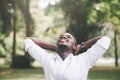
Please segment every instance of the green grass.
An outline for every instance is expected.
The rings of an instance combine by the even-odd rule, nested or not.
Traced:
[[[40,67],[40,69],[12,69],[6,68],[4,69],[0,69],[0,80],[44,80],[44,76],[43,71]]]
[[[99,69],[93,68],[95,69],[91,70],[88,76],[89,80],[120,80],[120,69],[118,68],[112,68],[108,67],[104,68],[103,67],[101,68],[97,68]]]
[[[42,68],[34,69],[16,69],[4,68],[0,68],[0,80],[45,80],[45,76],[44,76]],[[109,67],[105,67],[107,68],[101,67],[103,68],[99,67],[95,67],[94,69],[90,70],[88,78],[88,80],[120,80],[120,68],[118,67],[119,68]]]

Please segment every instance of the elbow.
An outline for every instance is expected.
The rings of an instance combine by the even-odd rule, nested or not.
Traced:
[[[25,52],[29,51],[28,50],[28,48],[29,48],[35,44],[32,40],[27,38],[27,40],[26,38],[24,42],[25,48]]]
[[[107,36],[103,36],[103,40],[104,39],[102,42],[104,43],[104,47],[106,50],[109,49],[111,41],[111,39]]]
[[[110,47],[111,40],[108,36],[104,36],[98,40],[97,43],[97,44],[101,46],[106,50]]]

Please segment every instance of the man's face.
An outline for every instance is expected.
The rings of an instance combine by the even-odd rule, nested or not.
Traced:
[[[61,35],[60,35],[58,40],[57,43],[58,46],[63,46],[61,45],[71,48],[73,48],[73,45],[76,45],[76,41],[74,37],[69,33],[65,33]]]

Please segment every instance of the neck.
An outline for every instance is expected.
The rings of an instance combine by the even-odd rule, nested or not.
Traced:
[[[72,53],[72,49],[70,49],[67,47],[63,45],[62,46],[58,46],[58,53],[60,57],[61,57],[64,61],[65,59],[68,55]]]

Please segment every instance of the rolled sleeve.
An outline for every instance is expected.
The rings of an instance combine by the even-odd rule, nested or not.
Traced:
[[[40,66],[44,66],[46,60],[48,55],[50,54],[46,52],[48,51],[46,51],[33,42],[31,39],[27,39],[23,42],[25,42],[25,51],[26,51],[37,61],[42,65]]]
[[[24,44],[25,42],[25,51],[27,52],[30,47],[35,44],[31,39],[25,39]]]
[[[85,60],[88,67],[91,68],[95,63],[106,51],[109,47],[110,45],[110,38],[106,36],[104,36],[98,40],[93,46],[84,53],[83,52],[83,56]]]
[[[95,45],[99,45],[105,49],[107,50],[109,48],[110,44],[110,38],[106,36],[103,36],[100,40],[99,39]]]

